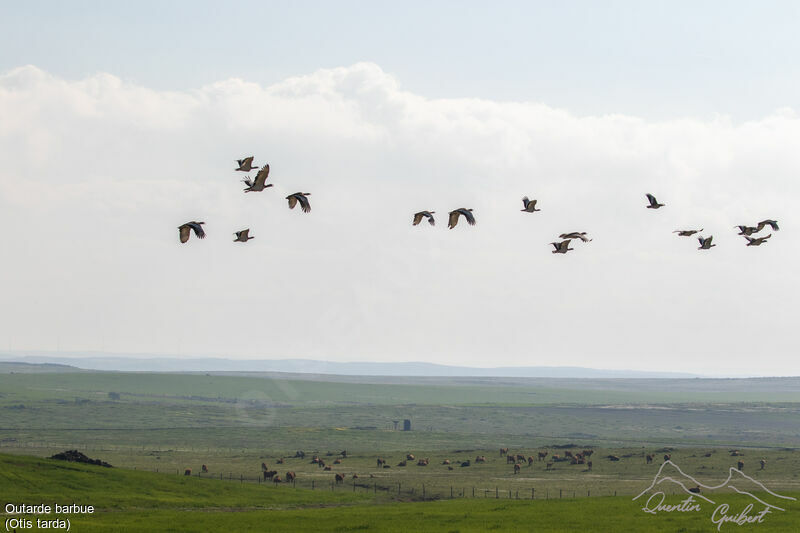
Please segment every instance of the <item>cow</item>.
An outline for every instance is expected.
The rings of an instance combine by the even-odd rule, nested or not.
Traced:
[[[738,456],[742,455],[740,451],[738,450],[731,450],[730,452],[730,456]]]
[[[742,469],[743,471],[744,463],[744,462],[740,460],[737,464],[737,469],[741,471]]]
[[[276,460],[276,463],[279,464],[283,464],[284,462],[283,458],[280,458]]]
[[[359,477],[357,473],[354,473],[352,476],[353,479],[358,479]]]
[[[411,461],[415,460],[415,456],[412,454],[407,454],[406,459],[407,460],[411,460]]]
[[[484,456],[476,456],[475,461],[475,463],[480,463],[478,462],[485,463],[486,461],[486,457]]]
[[[445,459],[442,463],[442,465],[450,465],[451,463],[449,459]]]
[[[549,470],[553,467],[553,462],[547,462],[546,465],[546,469]]]
[[[669,461],[671,458],[671,454],[666,454],[662,457],[664,457],[664,462]]]
[[[337,465],[342,463],[343,462],[339,459],[335,459],[337,460],[334,460],[333,464]]]
[[[315,455],[312,457],[311,464],[317,464],[319,463],[321,459],[316,455]]]
[[[584,449],[586,450],[582,450],[582,454],[586,457],[588,457],[592,455],[593,454],[593,450],[591,449]]]
[[[324,471],[331,471],[332,469],[333,468],[329,465],[323,468]]]
[[[190,468],[186,468],[184,474],[186,476],[191,476],[192,472],[192,469]]]
[[[760,469],[763,470],[764,470],[766,464],[766,460],[765,459],[761,459],[760,462]]]
[[[527,461],[529,467],[531,467],[534,461],[534,460],[533,456],[528,456]]]
[[[591,471],[592,469],[593,464],[592,461],[588,461],[587,464],[588,470]]]
[[[377,468],[381,468],[386,462],[385,460],[381,458],[377,458]]]
[[[297,458],[303,458],[305,457],[305,453],[302,451],[297,451],[294,457]]]
[[[273,470],[271,471],[264,471],[263,474],[264,480],[268,479],[272,479],[273,477],[277,475],[278,472]]]
[[[324,460],[320,458],[317,463],[317,464],[319,468],[323,468],[327,465],[326,464]]]
[[[336,473],[335,476],[335,480],[336,484],[342,484],[344,480],[344,475],[339,473]]]
[[[448,470],[451,471],[453,470],[453,467],[452,466],[448,466]]]
[[[390,469],[391,467],[390,465],[386,464],[384,464],[383,467],[383,469]]]
[[[564,456],[567,457],[572,458],[574,457],[572,452],[570,450],[566,450],[564,453]]]
[[[515,455],[507,455],[506,460],[507,458],[507,464],[512,464],[516,462],[516,458]]]
[[[277,484],[282,482],[282,478],[278,475],[276,475],[272,477],[272,482],[277,485]]]
[[[404,460],[397,464],[398,467],[405,467],[407,464],[407,460]]]
[[[208,473],[208,470],[207,465],[203,464],[202,463],[201,469],[202,473]]]
[[[262,462],[261,467],[263,472],[268,470],[266,463]]]
[[[522,454],[516,454],[515,457],[515,462],[521,462],[525,461],[526,457]]]
[[[550,452],[546,451],[541,451],[537,453],[538,459],[539,461],[543,461],[548,454]]]
[[[521,467],[520,463],[515,463],[514,466],[514,474],[516,474],[520,472]]]
[[[500,448],[500,455],[507,455],[509,450],[509,448]]]
[[[698,494],[701,492],[700,486],[696,486],[688,489],[689,491],[690,492]]]
[[[426,459],[419,459],[417,465],[418,466],[428,466],[429,462],[429,458],[424,458]]]
[[[646,464],[650,464],[652,463],[654,458],[654,454],[647,454],[646,457]]]
[[[712,453],[709,452],[709,453],[704,454],[704,458],[705,457],[707,458],[712,456]]]
[[[286,474],[286,482],[292,482],[296,479],[296,475],[294,471],[288,471]]]
[[[346,450],[342,450],[340,453],[340,454],[343,458],[347,458],[347,452]]]
[[[609,455],[608,458],[611,461],[618,461],[621,459],[617,456],[613,455]]]
[[[465,460],[467,461],[461,462],[460,466],[463,467],[469,467],[471,464],[469,460]]]

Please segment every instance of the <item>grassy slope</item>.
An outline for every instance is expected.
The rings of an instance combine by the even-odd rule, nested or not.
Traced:
[[[588,532],[625,531],[655,532],[667,531],[702,532],[715,530],[709,519],[709,513],[649,516],[640,511],[640,505],[627,497],[574,500],[520,501],[486,499],[412,503],[379,503],[346,492],[308,491],[250,485],[71,464],[25,457],[0,455],[0,491],[5,501],[33,503],[72,502],[97,506],[98,512],[92,516],[71,517],[74,531],[199,531],[426,531],[584,531]],[[793,501],[785,513],[776,513],[764,524],[756,526],[758,531],[797,531],[800,527],[800,505]],[[745,496],[730,495],[725,498],[735,508],[742,508]]]

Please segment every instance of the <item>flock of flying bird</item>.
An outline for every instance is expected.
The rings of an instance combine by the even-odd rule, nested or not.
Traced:
[[[754,226],[738,225],[739,232],[747,241],[746,246],[759,246],[772,237],[771,233],[764,237],[753,237],[752,235],[761,232],[768,224],[774,232],[780,230],[776,220],[766,219]],[[274,185],[266,183],[270,168],[267,164],[257,170],[255,177],[251,180],[249,176],[242,180],[247,186],[243,192],[260,192]],[[551,242],[555,249],[551,252],[564,254],[575,249],[569,247],[572,240],[579,240],[584,243],[591,241],[585,232],[571,232],[558,235],[561,241]],[[202,221],[190,221],[178,227],[180,242],[185,243],[189,240],[192,230],[199,239],[205,238]],[[471,208],[459,208],[449,212],[448,228],[453,230],[462,215],[470,226],[477,224]],[[290,210],[299,204],[304,213],[310,212],[311,208],[308,197],[312,193],[298,192],[286,197]],[[414,213],[412,225],[417,226],[425,217],[431,226],[435,225],[434,211],[425,211]],[[239,166],[234,171],[249,172],[256,169],[253,165],[254,155],[237,161]],[[537,200],[530,200],[527,196],[522,198],[523,207],[522,212],[532,213],[542,211],[536,208]],[[699,249],[706,250],[717,245],[712,243],[713,236],[705,237],[698,235]],[[235,232],[234,242],[246,242],[255,237],[249,236],[249,228]],[[654,195],[648,193],[646,196],[649,202],[648,209],[658,209],[667,205],[658,202]],[[680,236],[690,236],[703,232],[702,228],[698,230],[674,230]]]

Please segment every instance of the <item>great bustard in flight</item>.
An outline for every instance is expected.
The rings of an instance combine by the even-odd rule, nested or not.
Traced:
[[[299,201],[302,211],[306,213],[310,212],[311,208],[308,198],[307,198],[311,193],[298,192],[293,194],[286,197],[288,201],[289,208],[292,209],[296,206]]]
[[[205,223],[203,222],[190,221],[178,227],[179,231],[180,243],[186,243],[189,239],[191,230],[193,230],[196,236],[201,239],[205,239],[205,233],[201,225]]]
[[[700,230],[676,230],[672,232],[674,233],[678,233],[679,236],[691,236],[697,233],[699,233],[703,231],[702,227]]]
[[[565,233],[558,235],[562,239],[579,239],[583,242],[589,242],[593,239],[588,239],[586,232],[573,232],[569,233]]]
[[[522,198],[524,208],[520,211],[527,212],[537,212],[542,210],[536,208],[537,199],[531,200],[526,196]]]
[[[740,230],[741,231],[737,234],[747,236],[751,235],[760,231],[763,227],[761,228],[747,226],[741,225],[737,225],[739,226],[734,226]]]
[[[772,234],[770,234],[764,237],[754,238],[749,236],[745,236],[745,238],[748,242],[746,246],[759,246],[772,236]]]
[[[244,230],[243,230],[233,233],[236,235],[236,239],[234,239],[234,242],[246,242],[249,240],[255,238],[251,236],[249,236],[249,228]]]
[[[697,238],[701,246],[697,249],[709,249],[712,247],[716,246],[716,244],[712,244],[713,235],[704,239],[702,236]]]
[[[435,221],[433,215],[436,211],[422,211],[415,214],[413,220],[413,225],[418,225],[422,221],[423,217],[427,218],[430,225],[433,226],[435,225]]]
[[[258,192],[262,191],[266,188],[274,186],[271,184],[264,184],[269,175],[270,168],[268,164],[262,167],[257,173],[253,181],[248,178],[242,180],[248,187],[243,191],[248,192]]]
[[[569,245],[572,239],[567,239],[560,242],[554,242],[550,243],[556,248],[552,253],[558,253],[565,254],[569,251],[575,250],[573,248],[569,248]]]
[[[466,219],[469,225],[475,225],[476,223],[474,216],[472,213],[473,209],[459,208],[449,213],[449,217],[448,224],[449,229],[453,229],[458,223],[459,216],[463,215]]]
[[[650,205],[646,206],[648,207],[646,208],[657,209],[665,205],[665,204],[658,203],[658,202],[653,194],[647,193],[646,196],[648,200]]]
[[[778,231],[779,229],[777,221],[768,219],[762,221],[758,223],[757,227],[757,231],[761,231],[766,225],[772,226],[771,227],[773,231]]]
[[[254,156],[250,156],[239,160],[237,160],[239,167],[235,171],[241,171],[248,172],[254,168],[252,165]]]

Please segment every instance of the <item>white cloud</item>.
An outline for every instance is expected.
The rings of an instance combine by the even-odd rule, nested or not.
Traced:
[[[297,356],[340,360],[416,360],[479,365],[565,365],[682,370],[725,374],[800,373],[791,345],[798,289],[792,266],[798,258],[794,203],[798,195],[800,119],[787,108],[756,121],[736,123],[723,116],[711,121],[682,118],[654,123],[630,116],[577,116],[541,103],[426,98],[410,93],[375,64],[362,63],[288,79],[269,88],[232,78],[189,92],[158,92],[103,73],[78,81],[61,80],[29,65],[0,75],[0,221],[6,229],[0,283],[6,304],[0,313],[0,340],[14,349],[110,350],[277,358]],[[246,154],[271,165],[274,189],[243,195],[234,160]],[[783,228],[762,248],[746,248],[731,226],[776,217]],[[588,230],[596,240],[563,257],[551,254],[549,244],[561,231]],[[209,239],[178,245],[176,226],[190,219],[205,220]],[[695,240],[676,237],[672,229],[703,226],[720,246],[700,253]],[[479,225],[446,230],[446,211],[462,206],[474,208]],[[313,193],[311,215],[288,210],[283,196],[300,190]],[[437,210],[437,228],[410,226],[411,213],[422,208]],[[523,194],[539,199],[540,214],[519,213]],[[656,212],[645,209],[644,192],[654,192],[668,207]],[[257,238],[244,246],[228,243],[243,226]]]

